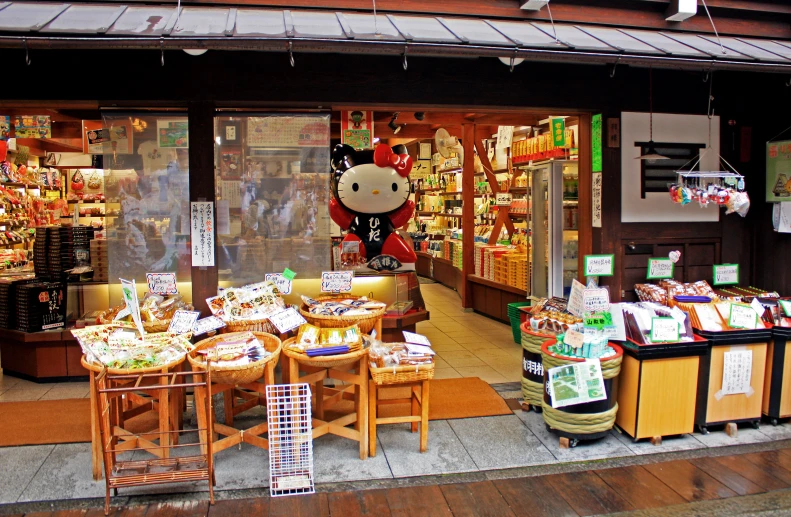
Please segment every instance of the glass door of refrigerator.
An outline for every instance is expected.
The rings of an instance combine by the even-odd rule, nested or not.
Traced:
[[[579,183],[578,162],[568,161],[560,164],[562,171],[562,237],[562,274],[563,296],[567,298],[570,293],[572,280],[578,278],[578,241],[579,237],[578,224],[578,190]]]
[[[550,165],[544,165],[530,170],[531,178],[531,189],[532,215],[530,219],[531,247],[531,288],[530,293],[533,297],[546,298],[551,296],[551,257],[550,240],[551,218],[551,191],[550,184],[552,175]]]

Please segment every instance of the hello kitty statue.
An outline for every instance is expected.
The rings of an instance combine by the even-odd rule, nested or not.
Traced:
[[[380,144],[373,150],[357,150],[347,145],[340,144],[335,147],[332,157],[332,179],[331,184],[333,197],[330,201],[330,216],[342,229],[348,231],[342,243],[344,250],[358,242],[360,256],[366,260],[369,268],[380,270],[397,270],[414,269],[416,254],[395,231],[413,217],[415,207],[414,202],[409,200],[410,190],[409,174],[412,167],[412,160],[404,146],[396,146],[392,148],[385,144]]]

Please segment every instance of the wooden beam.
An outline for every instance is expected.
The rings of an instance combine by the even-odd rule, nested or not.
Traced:
[[[464,156],[462,179],[462,197],[463,201],[462,214],[462,292],[462,308],[472,308],[472,291],[469,277],[474,271],[474,230],[475,226],[474,217],[475,208],[474,201],[474,188],[475,182],[474,171],[475,125],[471,123],[462,125],[462,141]]]

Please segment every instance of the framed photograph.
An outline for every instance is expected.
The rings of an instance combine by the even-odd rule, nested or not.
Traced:
[[[424,160],[428,160],[432,159],[431,146],[430,141],[425,143],[420,143],[419,152],[419,159]]]
[[[219,134],[221,145],[241,145],[242,141],[242,137],[240,127],[241,121],[220,121]]]

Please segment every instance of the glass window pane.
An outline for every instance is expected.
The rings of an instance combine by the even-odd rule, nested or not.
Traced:
[[[110,129],[111,141],[102,149],[104,170],[105,206],[105,219],[108,243],[110,295],[112,304],[121,304],[119,278],[144,282],[148,272],[175,272],[181,293],[187,300],[191,300],[191,269],[189,203],[189,137],[187,117],[182,114],[127,113],[106,115],[103,120],[104,127]]]
[[[282,272],[287,266],[303,278],[318,277],[322,271],[331,270],[330,220],[328,211],[330,158],[330,117],[325,115],[276,115],[220,117],[215,118],[215,175],[217,190],[217,261],[220,285],[240,285],[260,281],[265,273]]]

